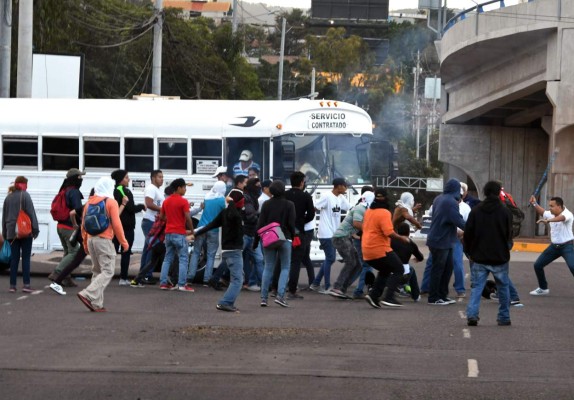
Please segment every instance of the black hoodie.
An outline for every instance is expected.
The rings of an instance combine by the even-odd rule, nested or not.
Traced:
[[[472,208],[465,226],[463,243],[465,251],[471,260],[478,263],[488,265],[499,265],[507,263],[510,259],[510,249],[512,246],[512,214],[498,197],[487,197],[483,202]]]

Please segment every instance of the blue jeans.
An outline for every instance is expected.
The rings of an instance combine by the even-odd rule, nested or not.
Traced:
[[[246,282],[249,286],[257,285],[261,283],[264,266],[263,254],[261,250],[261,246],[257,246],[257,248],[253,250],[253,244],[255,237],[244,235],[243,238],[243,262],[244,274]]]
[[[428,293],[429,291],[430,281],[430,277],[432,266],[433,261],[432,258],[432,253],[429,253],[429,255],[426,261],[423,277],[420,288],[421,292]]]
[[[277,297],[284,298],[286,286],[288,281],[291,261],[291,254],[292,244],[290,241],[286,241],[282,246],[276,249],[264,249],[265,266],[263,272],[261,292],[261,299],[268,299],[268,293],[272,278],[277,257],[279,257],[280,267],[280,273],[277,292]]]
[[[499,308],[497,321],[510,321],[510,315],[509,309],[510,305],[509,284],[508,272],[509,268],[508,263],[494,266],[474,263],[471,268],[471,293],[467,309],[467,318],[478,318],[481,296],[488,277],[489,273],[493,274],[497,287],[497,292],[499,300]]]
[[[16,287],[17,281],[17,275],[21,255],[22,261],[22,269],[23,283],[26,287],[30,285],[30,264],[32,245],[33,239],[31,237],[24,239],[15,239],[10,243],[11,247],[10,270],[10,287]]]
[[[361,239],[353,239],[353,243],[358,254],[360,260],[362,264],[362,269],[358,277],[359,281],[353,295],[360,295],[364,293],[365,280],[365,276],[367,272],[372,271],[372,269],[363,259],[362,254]]]
[[[228,287],[222,298],[220,299],[219,304],[233,306],[241,290],[243,282],[243,258],[241,250],[231,250],[222,252],[222,258],[225,260],[230,272],[230,282]]]
[[[319,239],[321,247],[325,254],[325,259],[320,269],[313,282],[313,285],[319,286],[323,277],[325,281],[325,290],[328,290],[330,287],[330,276],[331,268],[332,264],[336,261],[336,250],[332,242],[331,237],[326,239]]]
[[[140,271],[147,265],[151,257],[151,253],[148,249],[149,240],[148,235],[150,230],[153,225],[154,221],[149,220],[144,218],[141,224],[141,228],[144,235],[144,245],[141,257]],[[151,271],[147,276],[152,276]]]
[[[160,281],[161,284],[167,284],[168,274],[171,265],[175,256],[177,255],[179,260],[179,267],[178,286],[185,286],[187,273],[188,259],[188,246],[185,235],[172,233],[165,235],[165,240],[166,254],[161,268]]]
[[[192,282],[195,277],[200,259],[202,249],[203,249],[205,243],[207,249],[205,270],[204,273],[203,282],[208,282],[212,275],[216,252],[219,246],[219,231],[215,229],[207,232],[206,233],[195,238],[190,265],[187,276],[187,281]]]
[[[534,264],[534,268],[538,281],[539,288],[546,290],[548,287],[544,271],[545,266],[546,266],[559,257],[563,257],[571,273],[574,275],[574,246],[572,242],[560,245],[550,244],[537,259]]]
[[[460,293],[465,293],[466,291],[464,281],[465,283],[465,276],[463,258],[463,246],[461,241],[457,240],[453,248],[453,264],[454,284],[453,286],[457,294]]]

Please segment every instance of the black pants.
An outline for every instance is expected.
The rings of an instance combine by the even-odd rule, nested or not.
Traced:
[[[432,257],[432,263],[430,279],[428,302],[433,303],[441,299],[445,300],[448,296],[448,286],[453,270],[453,249],[438,249],[431,247],[430,250]]]
[[[87,255],[84,248],[83,243],[80,242],[80,248],[76,254],[74,258],[62,271],[55,280],[54,282],[61,285],[62,281],[67,277],[77,268],[78,268],[81,263],[86,257]]]
[[[127,280],[131,254],[135,233],[135,229],[128,229],[124,228],[124,234],[127,241],[129,245],[129,249],[125,252],[121,252],[121,263],[120,261],[121,268],[120,279]],[[118,240],[114,237],[113,241],[116,251],[121,251],[121,246]]]
[[[371,260],[365,260],[369,265],[378,271],[378,274],[373,286],[369,294],[374,301],[376,301],[381,297],[386,285],[387,289],[384,300],[394,300],[394,294],[396,290],[404,271],[403,266],[399,258],[395,253],[391,251],[382,258]]]
[[[291,262],[288,285],[288,289],[289,293],[294,293],[297,291],[297,287],[299,280],[301,268],[301,265],[306,257],[309,257],[310,245],[312,240],[313,234],[313,230],[304,232],[300,237],[301,245],[297,247],[292,249]],[[313,280],[314,278],[314,271],[313,273]],[[311,271],[312,269],[312,263],[311,265]]]
[[[162,263],[165,256],[166,250],[164,242],[158,243],[149,250],[148,251],[151,255],[147,263],[139,272],[135,279],[136,281],[141,282],[146,276],[151,275],[156,268],[159,267],[161,268]]]

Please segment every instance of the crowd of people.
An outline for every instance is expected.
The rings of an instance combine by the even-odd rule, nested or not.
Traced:
[[[346,195],[348,185],[344,178],[333,179],[333,188],[314,200],[305,190],[306,176],[301,172],[291,173],[288,191],[281,180],[260,180],[251,152],[243,151],[231,177],[226,167],[218,167],[213,177],[217,180],[197,208],[185,199],[188,183],[180,177],[163,189],[163,172],[158,170],[151,171],[149,184],[144,190],[144,204],[135,204],[128,171],[120,169],[97,181],[84,205],[81,190],[84,172],[74,168],[69,170],[52,204],[51,210],[64,253],[61,261],[49,276],[51,289],[62,296],[66,294],[64,288],[77,286],[70,274],[87,256],[91,255],[93,275],[90,284],[76,295],[91,312],[105,312],[104,291],[114,276],[116,255],[121,255],[119,286],[141,287],[158,284],[152,273],[160,268],[159,289],[194,293],[194,281],[221,291],[225,280],[229,285],[215,307],[220,311],[237,312],[236,301],[242,289],[260,293],[260,307],[268,307],[270,299],[280,307],[291,307],[290,302],[303,299],[300,277],[301,265],[306,266],[309,290],[342,299],[363,299],[373,308],[403,306],[396,296],[410,297],[418,303],[426,293],[428,305],[446,306],[457,302],[448,296],[453,271],[456,297],[466,297],[463,257],[467,256],[470,262],[471,290],[467,308],[467,321],[470,326],[478,325],[480,299],[491,273],[494,279],[499,307],[497,321],[500,326],[511,325],[510,306],[521,306],[520,298],[509,276],[510,251],[514,239],[513,216],[506,205],[508,198],[500,182],[491,181],[484,185],[482,202],[469,195],[467,186],[455,179],[450,179],[432,205],[432,221],[426,242],[430,253],[420,287],[411,261],[421,262],[424,258],[418,247],[409,237],[410,231],[422,228],[415,215],[420,207],[411,193],[403,192],[393,209],[386,189],[363,186],[358,204],[350,205]],[[38,222],[25,177],[18,176],[4,201],[2,217],[2,240],[10,243],[10,292],[16,292],[18,266],[22,259],[23,292],[30,292],[30,257],[33,239],[39,234]],[[533,265],[539,286],[529,294],[537,296],[550,294],[543,268],[559,257],[563,257],[574,276],[573,216],[558,196],[550,199],[548,212],[532,197],[530,201],[540,218],[537,222],[550,225],[551,243]],[[128,270],[136,226],[136,213],[144,212],[141,228],[145,238],[139,273],[130,280]],[[317,275],[310,260],[310,248],[315,232],[325,256]],[[331,269],[338,252],[344,264],[332,286]],[[28,216],[30,228],[23,236],[20,219],[22,212]],[[215,269],[215,255],[221,246],[221,264]],[[201,212],[200,219],[195,224],[191,217]],[[355,281],[356,287],[351,296],[347,291]]]

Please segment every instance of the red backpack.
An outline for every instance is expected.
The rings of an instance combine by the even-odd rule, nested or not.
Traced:
[[[66,198],[67,191],[71,188],[67,188],[60,190],[53,200],[51,206],[50,213],[55,221],[62,222],[68,221],[70,217],[70,210],[67,205]]]

